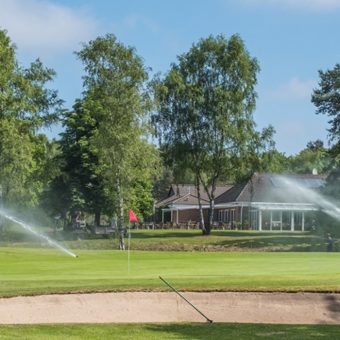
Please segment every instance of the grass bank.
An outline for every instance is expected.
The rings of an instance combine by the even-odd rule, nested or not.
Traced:
[[[315,234],[300,232],[291,233],[283,232],[231,231],[222,230],[220,231],[213,230],[210,236],[203,236],[200,230],[184,230],[175,229],[171,230],[132,230],[131,235],[131,248],[135,250],[162,251],[271,251],[269,252],[296,251],[312,252],[319,251],[326,251],[327,245],[326,238]],[[82,239],[80,234],[80,240],[65,241],[64,244],[74,249],[118,249],[118,240],[114,238],[108,239]],[[340,240],[334,239],[334,251],[340,250]]]
[[[213,230],[210,236],[203,236],[200,230],[169,229],[165,230],[131,230],[131,248],[135,250],[156,251],[260,251],[281,252],[292,251],[296,252],[303,251],[307,252],[326,251],[327,245],[327,241],[324,236],[309,233],[299,232],[290,233],[286,232],[270,232]],[[76,234],[59,232],[55,235],[51,232],[51,237],[61,242],[66,246],[73,249],[100,249],[105,250],[114,249],[118,249],[118,241],[114,235],[107,239],[89,234]],[[0,246],[35,247],[43,247],[47,244],[21,230],[9,230],[4,235],[0,235]],[[334,239],[334,251],[340,251],[340,240]]]

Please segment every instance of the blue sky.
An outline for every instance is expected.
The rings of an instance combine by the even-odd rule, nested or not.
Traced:
[[[340,0],[174,0],[170,1],[140,0],[0,0],[0,27],[7,30],[14,43],[16,43],[19,61],[25,65],[37,57],[41,58],[45,65],[54,68],[57,72],[57,80],[51,85],[59,90],[60,96],[66,101],[65,106],[70,109],[75,99],[81,95],[82,87],[82,66],[72,52],[81,49],[81,43],[109,32],[114,34],[124,43],[135,47],[146,63],[155,72],[166,72],[171,62],[176,62],[176,56],[187,51],[194,42],[209,35],[223,34],[227,37],[235,33],[240,34],[252,56],[258,59],[261,69],[259,74],[257,87],[258,97],[255,119],[259,128],[272,124],[276,130],[275,140],[278,150],[292,155],[304,148],[308,141],[318,139],[327,140],[327,117],[316,115],[314,106],[310,102],[311,90],[317,86],[319,69],[326,70],[340,62]],[[49,134],[56,134],[59,129],[55,128]]]

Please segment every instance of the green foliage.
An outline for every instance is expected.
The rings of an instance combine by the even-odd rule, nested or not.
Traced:
[[[62,136],[61,148],[64,159],[63,174],[58,180],[66,186],[71,210],[83,210],[95,214],[98,224],[100,214],[104,213],[110,216],[120,216],[123,208],[133,208],[141,219],[152,214],[153,205],[152,190],[152,182],[158,176],[159,158],[157,150],[146,141],[149,132],[146,115],[151,106],[147,93],[145,83],[148,77],[147,72],[140,57],[136,55],[135,50],[118,42],[114,35],[109,34],[103,37],[99,37],[83,46],[82,51],[75,53],[84,65],[85,70],[83,99],[77,101],[72,112],[66,112],[64,120],[65,132]]]
[[[328,150],[324,146],[322,141],[318,140],[317,141],[308,143],[306,148],[298,153],[296,156],[290,158],[290,169],[293,173],[306,174],[311,174],[314,169],[320,174],[324,174],[330,169],[331,159]]]
[[[62,211],[69,210],[73,211],[78,210],[84,210],[90,213],[95,213],[102,210],[103,205],[107,202],[107,196],[105,193],[103,183],[103,177],[99,170],[97,152],[91,148],[90,141],[98,126],[98,122],[94,117],[85,100],[77,100],[73,108],[75,111],[65,112],[63,123],[65,130],[60,141],[62,156],[61,165],[62,163],[62,175],[56,180],[58,183],[57,188],[61,183],[65,193],[66,198],[65,203],[68,204]]]
[[[2,67],[0,73],[0,118],[15,118],[29,122],[31,128],[36,129],[40,127],[56,121],[62,111],[62,105],[63,101],[58,98],[57,91],[46,88],[46,84],[55,78],[55,71],[44,67],[41,61],[38,59],[30,65],[27,69],[20,67],[16,59],[15,52],[15,46],[11,42],[5,31],[0,30],[0,59]]]
[[[320,70],[319,73],[320,80],[319,83],[319,88],[315,89],[312,96],[312,101],[317,109],[316,114],[324,114],[330,117],[330,121],[331,126],[329,130],[330,134],[330,138],[332,141],[339,142],[340,130],[340,68],[340,64],[336,64],[332,70],[328,70],[324,72]]]
[[[327,177],[325,186],[322,190],[323,194],[324,194],[329,197],[330,200],[335,200],[337,203],[340,199],[340,167],[335,165],[331,170]]]
[[[167,167],[168,166],[163,165],[160,176],[159,177],[155,182],[154,180],[153,189],[153,195],[155,199],[155,201],[158,201],[165,198],[168,195],[169,189],[171,185],[174,181],[174,177],[171,168]]]
[[[28,122],[12,118],[2,118],[0,122],[0,180],[2,188],[3,202],[6,206],[17,207],[35,207],[39,205],[42,192],[56,174],[57,170],[53,161],[53,141],[51,144],[44,135],[34,135],[30,130]]]
[[[34,190],[30,187],[31,183],[29,181],[34,171],[35,165],[33,152],[34,144],[31,140],[27,125],[27,124],[16,119],[8,119],[2,118],[0,122],[0,179],[2,188],[3,202],[6,205],[10,205],[14,203],[18,204],[19,206],[26,203],[36,204],[36,198],[34,194]]]
[[[325,194],[338,199],[340,198],[340,191],[338,190],[340,182],[340,103],[340,64],[336,64],[333,69],[325,71],[319,71],[319,75],[320,79],[318,88],[314,90],[312,97],[312,101],[317,108],[316,113],[319,114],[325,114],[330,118],[329,123],[331,124],[329,130],[328,128],[330,141],[334,143],[329,152],[331,159],[331,164],[326,186],[324,190]]]
[[[0,61],[1,65],[0,74],[0,182],[3,194],[3,201],[6,205],[24,207],[33,207],[39,204],[41,193],[53,174],[52,167],[49,161],[50,144],[45,136],[37,135],[37,129],[56,121],[62,111],[62,101],[58,97],[57,92],[46,87],[47,83],[53,80],[55,73],[52,69],[46,68],[38,59],[27,68],[22,68],[16,60],[15,47],[11,42],[5,31],[0,30]]]
[[[259,158],[260,162],[259,172],[280,173],[287,172],[289,169],[289,159],[285,154],[280,152],[275,149],[268,151],[261,154]]]
[[[203,185],[211,203],[210,215],[212,219],[214,195],[217,183],[222,180],[233,180],[240,172],[240,166],[246,164],[249,159],[263,147],[264,138],[271,138],[272,128],[260,134],[256,132],[252,114],[255,107],[256,92],[255,87],[257,80],[256,76],[259,69],[257,61],[249,55],[240,36],[234,35],[228,41],[224,36],[209,37],[194,44],[188,52],[178,57],[178,64],[172,64],[171,69],[163,79],[154,79],[155,96],[158,103],[158,113],[153,116],[163,148],[173,162],[182,168],[189,168]],[[250,168],[253,162],[249,162]],[[241,172],[247,172],[243,168]]]

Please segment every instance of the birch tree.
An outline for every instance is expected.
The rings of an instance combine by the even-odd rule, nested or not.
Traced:
[[[202,226],[204,234],[209,234],[214,216],[214,206],[216,187],[220,180],[234,178],[241,160],[254,149],[254,143],[260,140],[259,135],[256,131],[252,114],[255,108],[256,96],[255,88],[259,67],[256,59],[250,56],[242,40],[238,35],[232,35],[229,40],[220,35],[216,37],[211,36],[194,44],[188,52],[179,56],[177,63],[172,64],[170,70],[163,78],[159,77],[154,82],[155,96],[158,103],[158,109],[153,118],[157,128],[161,143],[167,145],[172,154],[179,162],[184,161],[196,175],[197,191],[202,185],[209,199],[210,205],[208,220]]]

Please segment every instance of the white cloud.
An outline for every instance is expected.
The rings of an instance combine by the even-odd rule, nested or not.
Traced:
[[[37,49],[46,53],[50,53],[63,52],[70,49],[73,50],[77,48],[79,43],[93,38],[97,29],[97,25],[94,19],[89,15],[79,8],[75,9],[58,4],[55,4],[50,1],[36,0],[0,0],[0,29],[6,29],[13,42],[22,50],[26,50],[33,51]]]
[[[159,30],[159,25],[154,21],[147,17],[143,15],[137,14],[131,14],[124,18],[122,23],[124,27],[130,30],[134,30],[138,29],[143,26],[154,33],[157,33]]]
[[[242,0],[244,3],[254,5],[260,5],[277,6],[287,8],[291,8],[311,10],[315,11],[322,10],[327,10],[340,9],[340,0]]]
[[[266,95],[272,99],[279,100],[304,99],[311,96],[313,89],[317,84],[317,82],[313,80],[302,80],[297,77],[293,77],[287,83],[282,85],[276,89],[266,91]]]

